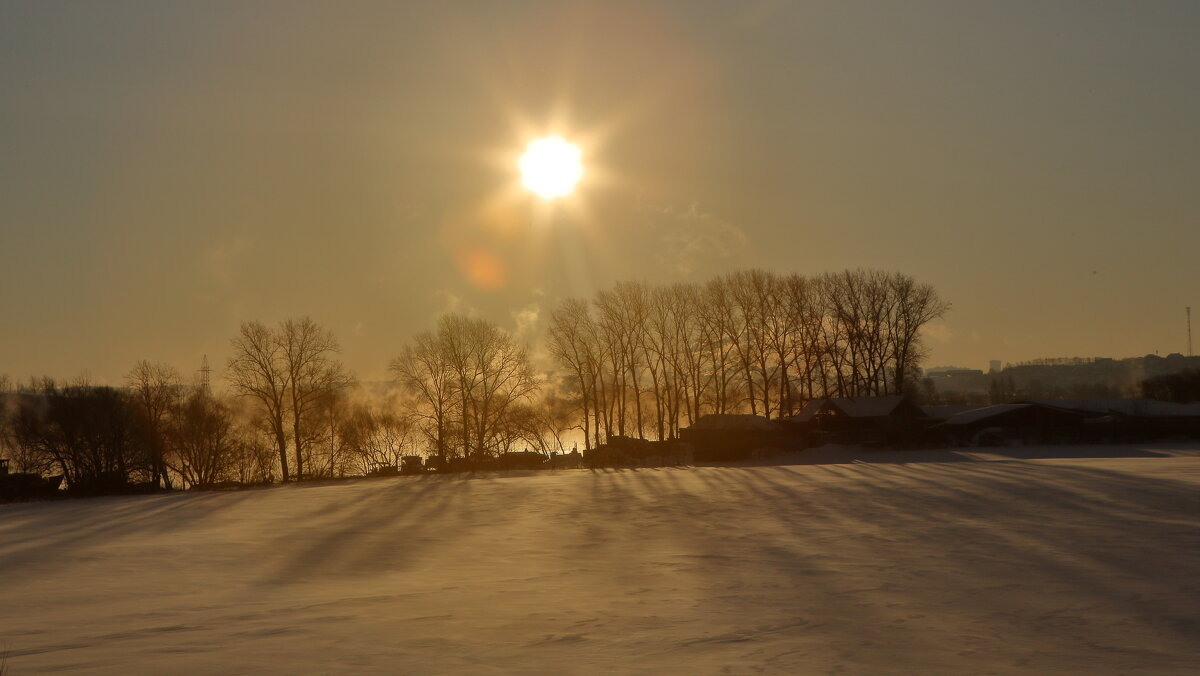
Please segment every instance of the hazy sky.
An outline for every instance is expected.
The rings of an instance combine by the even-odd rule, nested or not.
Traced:
[[[308,314],[337,333],[348,364],[363,378],[380,378],[399,347],[448,308],[477,313],[524,335],[534,336],[554,301],[626,279],[701,280],[742,266],[808,273],[858,266],[902,271],[935,285],[954,308],[928,335],[933,364],[976,366],[1046,356],[1122,356],[1186,350],[1184,305],[1200,306],[1200,2],[612,2],[81,2],[6,0],[0,14],[0,373],[69,377],[87,369],[96,381],[117,381],[139,357],[194,370],[205,353],[219,367],[240,321]],[[530,137],[553,130],[584,145],[585,179],[576,195],[550,211],[517,189],[516,159]]]

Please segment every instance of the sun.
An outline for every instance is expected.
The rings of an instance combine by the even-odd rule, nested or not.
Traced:
[[[570,194],[582,176],[583,172],[580,149],[557,135],[533,140],[527,147],[519,162],[524,187],[547,201]]]

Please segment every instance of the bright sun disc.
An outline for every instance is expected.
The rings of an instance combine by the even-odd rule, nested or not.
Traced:
[[[578,147],[556,136],[532,140],[519,162],[524,187],[543,198],[548,200],[570,194],[582,175],[581,153]]]

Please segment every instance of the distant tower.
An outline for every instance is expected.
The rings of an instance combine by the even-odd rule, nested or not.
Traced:
[[[989,373],[999,373],[1002,369],[1001,360],[989,360]]]
[[[204,354],[199,372],[199,384],[201,391],[207,394],[211,394],[211,383],[210,379],[211,373],[211,369],[206,355]]]

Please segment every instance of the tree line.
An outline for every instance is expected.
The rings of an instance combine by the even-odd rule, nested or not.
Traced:
[[[308,318],[286,319],[272,326],[253,320],[240,325],[221,379],[228,387],[212,389],[206,381],[188,382],[170,365],[140,360],[129,372],[123,387],[95,386],[83,379],[62,385],[44,377],[17,387],[0,380],[0,391],[6,391],[0,437],[19,470],[63,475],[71,488],[99,492],[132,483],[165,488],[214,486],[224,482],[257,483],[362,474],[383,466],[397,466],[406,455],[426,455],[441,465],[458,458],[473,463],[515,450],[560,451],[579,433],[587,449],[619,436],[667,440],[706,413],[750,413],[771,417],[790,416],[813,397],[878,395],[908,392],[921,357],[920,329],[949,308],[931,287],[902,274],[854,270],[809,277],[751,270],[722,276],[703,284],[654,285],[624,281],[587,299],[565,299],[551,311],[544,346],[552,366],[535,370],[528,349],[507,332],[484,319],[449,314],[402,346],[390,363],[387,388],[359,383],[339,359],[340,347],[333,333]]]
[[[923,354],[920,329],[950,308],[931,287],[904,274],[854,269],[816,276],[780,275],[753,269],[729,274],[702,284],[651,285],[625,281],[589,300],[572,299],[562,302],[551,315],[547,344],[576,406],[586,446],[616,435],[668,439],[706,413],[752,413],[770,418],[794,415],[808,399],[832,396],[875,396],[909,392]]]
[[[430,454],[441,459],[494,457],[514,448],[562,449],[569,425],[558,402],[541,398],[544,378],[536,376],[526,352],[504,330],[483,320],[450,315],[441,318],[437,330],[420,334],[392,361],[393,387],[380,392],[358,382],[337,358],[341,350],[334,335],[308,318],[286,319],[273,327],[256,321],[241,324],[224,372],[225,390],[216,392],[203,381],[189,382],[171,365],[140,360],[127,375],[123,387],[97,386],[81,378],[63,385],[45,377],[17,386],[0,379],[0,440],[16,471],[63,476],[71,490],[88,494],[141,489],[211,487],[227,482],[253,484],[365,474],[381,467],[398,467],[405,456]],[[421,403],[430,399],[438,405],[432,409]]]

